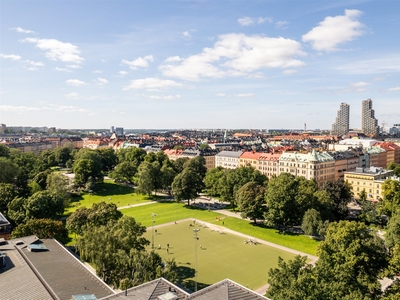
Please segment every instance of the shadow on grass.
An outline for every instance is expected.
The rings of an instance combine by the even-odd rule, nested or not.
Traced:
[[[178,266],[177,269],[177,282],[188,290],[193,291],[195,290],[195,281],[192,279],[187,279],[190,278],[194,278],[195,276],[195,269],[190,267],[184,266]],[[197,282],[197,290],[199,290],[209,286],[209,284],[201,283],[202,282]]]

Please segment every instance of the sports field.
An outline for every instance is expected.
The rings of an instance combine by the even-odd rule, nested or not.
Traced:
[[[201,226],[198,220],[194,225],[192,221],[177,221],[177,224],[162,226],[154,226],[154,240],[155,250],[164,258],[175,258],[179,268],[180,282],[189,289],[194,290],[194,285],[196,253],[197,251],[197,267],[198,273],[197,280],[199,289],[217,282],[226,278],[233,280],[253,290],[261,287],[268,283],[268,270],[277,266],[278,257],[280,256],[286,260],[294,258],[294,254],[272,247],[258,243],[256,245],[250,242],[244,243],[249,239],[228,232],[221,226],[211,224],[206,227]],[[149,241],[152,241],[152,228],[151,225],[145,235]],[[197,248],[193,229],[201,229],[198,233]],[[157,248],[161,245],[161,249]]]

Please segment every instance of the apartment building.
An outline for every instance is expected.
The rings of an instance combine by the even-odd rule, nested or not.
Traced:
[[[382,168],[371,167],[369,168],[358,168],[354,171],[344,172],[344,180],[351,184],[352,188],[353,188],[354,198],[359,199],[359,193],[363,190],[365,190],[367,194],[367,200],[376,201],[382,198],[382,185],[385,180],[393,176],[394,170],[386,170]]]
[[[281,155],[281,153],[274,154],[272,153],[261,153],[258,159],[258,163],[257,168],[260,172],[270,178],[274,175],[277,175],[278,170],[279,166],[279,159]]]
[[[239,158],[242,153],[242,151],[222,151],[215,155],[215,167],[221,167],[229,169],[236,169],[239,165]]]
[[[356,170],[357,167],[359,167],[359,155],[358,155],[353,151],[347,150],[349,151],[344,151],[330,152],[329,154],[332,156],[335,161],[335,175],[334,179],[336,180],[340,179],[344,179],[344,172]]]
[[[340,108],[337,114],[336,120],[332,127],[331,135],[335,135],[340,136],[346,135],[349,131],[349,124],[350,110],[350,106],[346,103],[341,103]]]
[[[279,158],[279,167],[277,175],[281,173],[286,172],[293,174],[295,176],[302,176],[309,180],[312,179],[316,180],[317,183],[320,187],[324,182],[334,180],[335,178],[335,161],[333,157],[326,152],[318,152],[314,150],[310,153],[284,152]]]

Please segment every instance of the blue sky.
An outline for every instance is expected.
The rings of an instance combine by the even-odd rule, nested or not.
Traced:
[[[0,122],[10,126],[44,126],[62,128],[108,128],[112,125],[127,128],[244,128],[253,129],[286,128],[314,128],[330,129],[342,101],[350,104],[350,125],[354,128],[361,128],[361,101],[370,98],[380,125],[384,121],[390,126],[400,121],[400,1],[308,1],[304,0],[282,1],[168,1],[164,0],[132,1],[76,1],[44,0],[16,1],[0,0]]]

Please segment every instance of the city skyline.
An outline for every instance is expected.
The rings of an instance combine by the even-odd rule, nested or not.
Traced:
[[[108,128],[112,125],[127,128],[302,128],[305,122],[310,129],[330,129],[335,119],[340,102],[351,106],[350,128],[361,129],[362,113],[362,100],[372,99],[379,127],[383,121],[389,127],[400,122],[400,55],[398,51],[400,39],[398,12],[400,8],[398,1],[289,1],[46,1],[14,1],[0,0],[0,122],[10,126],[44,126],[62,128]]]

